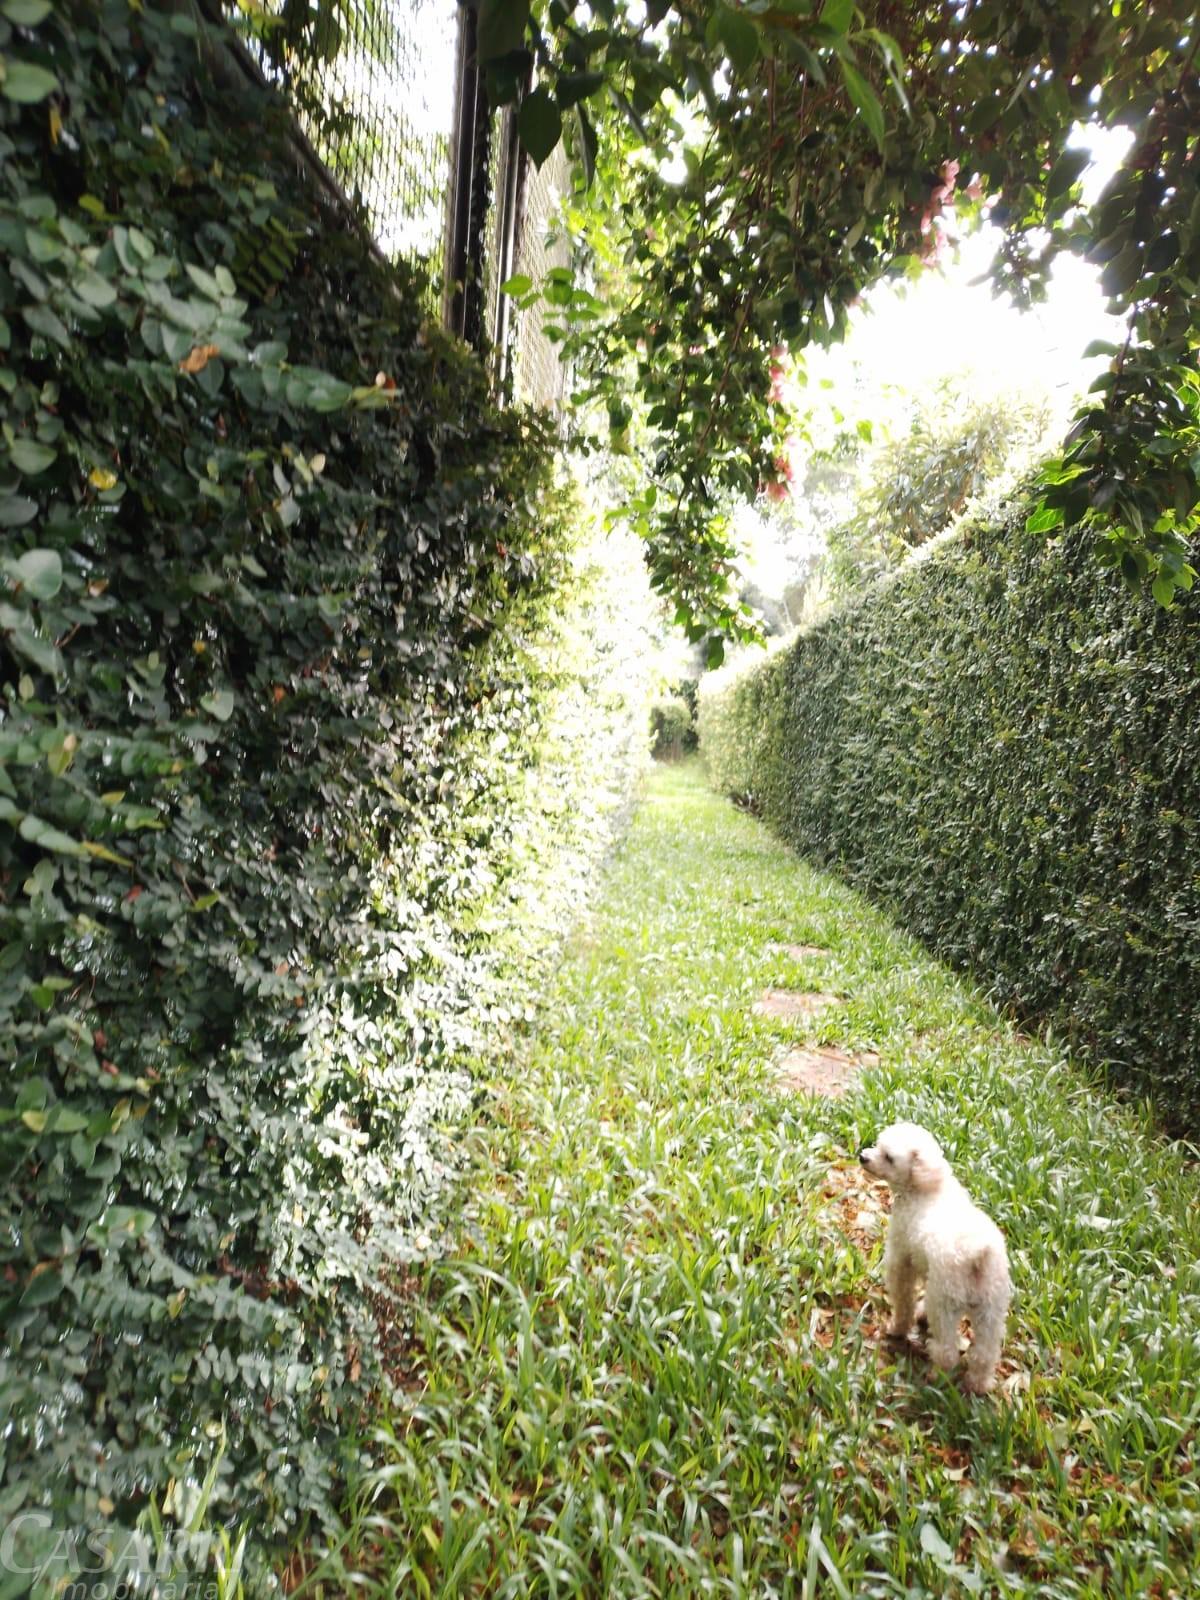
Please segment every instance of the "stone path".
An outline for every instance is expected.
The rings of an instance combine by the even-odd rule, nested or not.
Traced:
[[[791,1047],[775,1063],[777,1083],[783,1089],[831,1098],[842,1098],[863,1068],[878,1064],[879,1055],[871,1050],[852,1054],[833,1044]],[[784,1022],[810,1022],[836,1006],[844,1004],[844,996],[830,991],[798,991],[769,987],[763,991],[753,1008],[755,1014]],[[770,948],[797,959],[828,955],[823,946],[779,943]]]

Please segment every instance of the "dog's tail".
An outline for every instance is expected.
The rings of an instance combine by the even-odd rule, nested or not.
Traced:
[[[978,1250],[966,1265],[966,1277],[971,1286],[971,1300],[976,1301],[994,1298],[995,1290],[1000,1283],[1008,1283],[1008,1257],[1003,1249],[989,1243]]]
[[[978,1250],[968,1263],[968,1274],[973,1300],[984,1297],[985,1285],[993,1286],[987,1298],[994,1297],[995,1286],[1009,1283],[1007,1256],[1003,1246],[990,1241]]]

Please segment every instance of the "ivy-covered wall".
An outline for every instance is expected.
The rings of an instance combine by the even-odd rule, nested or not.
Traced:
[[[325,1507],[342,1437],[363,1401],[403,1373],[410,1263],[435,1249],[451,1146],[438,1130],[468,1108],[472,1082],[526,1011],[531,976],[578,899],[645,747],[644,684],[636,646],[645,583],[635,556],[599,564],[578,505],[554,482],[552,438],[538,415],[491,405],[478,362],[425,322],[423,285],[382,267],[293,159],[283,107],[236,72],[191,9],[151,0],[7,0],[0,8],[0,798],[0,1145],[6,1182],[0,1200],[0,1502],[7,1517],[49,1506],[55,1527],[23,1522],[26,1560],[67,1526],[133,1524],[174,1480],[174,1513],[216,1460],[212,1515],[246,1520],[266,1539]]]
[[[1168,1125],[1196,1133],[1200,1122],[1200,801],[1200,612],[1190,600],[1168,612],[1127,592],[1078,538],[1027,534],[1019,517],[1010,527],[972,527],[750,671],[709,679],[700,699],[701,746],[715,787],[751,800],[787,841],[891,907],[903,924],[1024,1016],[1051,1022],[1065,1040],[1135,1093],[1151,1095]]]

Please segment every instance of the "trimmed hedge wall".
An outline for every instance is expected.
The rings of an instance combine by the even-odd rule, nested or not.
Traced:
[[[223,40],[170,0],[26,0],[0,9],[0,842],[0,1149],[6,1180],[0,1203],[0,1510],[22,1521],[25,1563],[62,1546],[61,1529],[133,1526],[153,1502],[182,1522],[213,1465],[212,1513],[271,1538],[326,1510],[341,1443],[361,1405],[402,1370],[409,1264],[434,1251],[452,1149],[440,1128],[469,1109],[472,1077],[527,1013],[531,975],[573,909],[646,743],[646,699],[635,647],[644,576],[632,555],[617,593],[589,555],[578,508],[553,482],[551,430],[536,414],[493,407],[479,363],[424,322],[425,284],[382,267],[296,164],[282,106],[230,68]]]
[[[903,924],[1024,1016],[1050,1022],[1076,1048],[1137,1094],[1151,1094],[1167,1125],[1195,1132],[1200,1126],[1200,732],[1200,611],[1193,600],[1168,612],[1130,595],[1113,575],[1098,569],[1086,539],[1028,536],[1019,520],[1007,527],[971,527],[743,676],[719,675],[703,689],[700,716],[701,746],[715,787],[752,802],[789,843],[885,903]]]

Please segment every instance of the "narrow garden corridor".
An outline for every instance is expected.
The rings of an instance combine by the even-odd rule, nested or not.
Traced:
[[[461,1251],[433,1269],[406,1385],[410,1404],[392,1414],[373,1474],[356,1485],[346,1540],[300,1583],[304,1595],[373,1595],[1195,1595],[1200,1339],[1200,1174],[1186,1147],[1169,1145],[1042,1043],[1029,1041],[855,894],[797,860],[756,821],[709,793],[698,766],[659,767],[600,894],[560,966],[526,1054],[481,1104]],[[878,1126],[902,1116],[932,1128],[964,1181],[1007,1233],[1016,1291],[997,1393],[983,1401],[884,1344],[879,1254],[886,1212],[854,1156]],[[828,1045],[862,1068],[842,1097],[810,1097],[778,1075],[786,1051]],[[825,998],[824,1003],[761,1005],[766,990]]]

